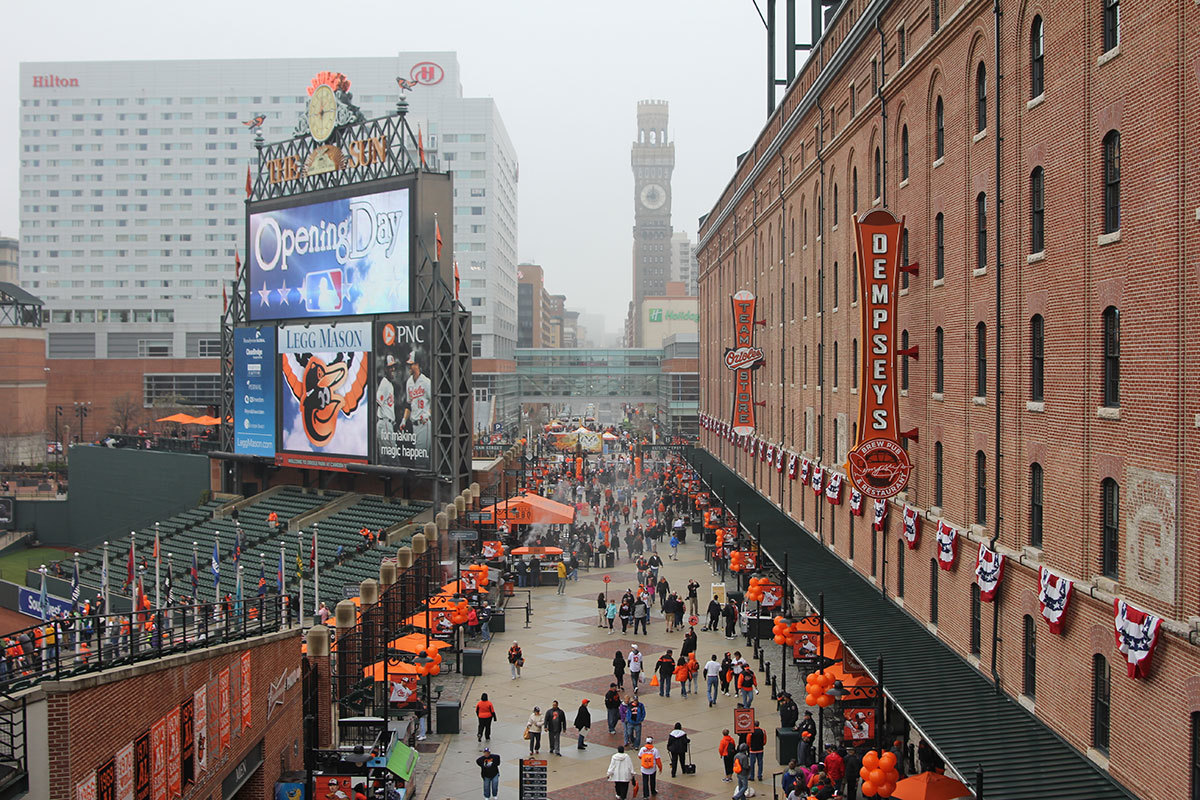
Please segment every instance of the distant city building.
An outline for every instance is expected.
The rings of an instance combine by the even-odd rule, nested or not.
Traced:
[[[19,242],[16,238],[0,237],[0,282],[19,284]]]
[[[566,296],[561,294],[547,296],[549,300],[547,310],[548,333],[546,347],[562,347],[566,346],[563,342],[563,331]]]
[[[667,338],[675,334],[697,334],[699,329],[698,297],[687,295],[683,284],[678,282],[670,282],[666,284],[666,291],[662,296],[644,297],[637,317],[642,331],[637,347],[642,348],[662,349]]]
[[[547,342],[550,336],[550,323],[548,314],[550,302],[549,295],[545,290],[543,270],[541,266],[529,263],[521,263],[518,268],[518,289],[517,342],[519,347],[541,348],[550,346]]]
[[[493,99],[464,97],[456,53],[422,52],[363,58],[22,63],[20,70],[21,286],[44,298],[49,311],[47,353],[51,361],[72,360],[75,366],[51,367],[50,403],[92,399],[103,429],[114,398],[128,396],[142,409],[178,400],[197,406],[215,405],[218,391],[219,318],[223,295],[234,279],[234,253],[245,250],[244,185],[247,167],[256,168],[252,121],[262,114],[262,134],[269,142],[291,137],[307,100],[305,89],[318,71],[341,71],[352,80],[353,100],[369,119],[395,112],[399,78],[418,83],[408,94],[410,124],[420,132],[428,165],[454,173],[454,252],[461,274],[461,300],[472,314],[474,384],[495,417],[517,419],[512,362],[516,340],[517,155]],[[117,371],[104,364],[113,358],[129,359]]]
[[[698,272],[694,246],[686,233],[682,231],[677,231],[672,234],[671,245],[671,281],[683,283],[687,294],[694,296],[698,294],[697,284]]]
[[[661,100],[644,100],[637,104],[637,137],[631,146],[631,162],[634,178],[633,274],[631,320],[626,338],[631,347],[639,341],[641,330],[636,314],[646,296],[660,296],[666,293],[666,283],[672,279],[671,179],[675,160],[673,143],[668,142],[668,102]]]

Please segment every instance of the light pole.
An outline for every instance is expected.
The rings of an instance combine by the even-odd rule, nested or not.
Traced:
[[[59,431],[59,422],[64,413],[62,405],[56,405],[55,409],[55,440],[54,444],[55,450],[55,465],[56,481],[60,471],[60,456],[62,448],[62,444]]]
[[[91,402],[87,401],[84,402],[74,402],[75,413],[79,420],[79,430],[80,444],[84,443],[85,439],[84,427],[85,425],[84,421],[90,412]]]

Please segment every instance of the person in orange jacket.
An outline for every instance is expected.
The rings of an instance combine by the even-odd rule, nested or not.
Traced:
[[[674,671],[674,677],[680,688],[681,697],[687,697],[688,693],[688,680],[690,676],[690,670],[687,659],[680,657]]]
[[[722,731],[722,737],[718,744],[718,753],[723,761],[725,775],[723,779],[724,782],[731,782],[733,774],[733,764],[736,746],[736,741],[730,734],[729,728]]]

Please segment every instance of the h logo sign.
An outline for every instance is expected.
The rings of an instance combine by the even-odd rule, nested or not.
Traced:
[[[663,318],[663,310],[660,308],[651,308],[649,311],[649,322],[661,322]]]
[[[409,77],[415,82],[424,85],[435,85],[441,82],[444,77],[444,71],[441,66],[433,62],[421,62],[413,66]]]

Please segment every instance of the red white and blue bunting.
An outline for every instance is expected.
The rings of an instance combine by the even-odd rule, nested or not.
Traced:
[[[876,499],[874,502],[874,508],[873,527],[875,531],[880,532],[884,530],[887,512],[887,500]]]
[[[819,496],[823,490],[824,469],[818,466],[813,469],[811,482],[811,486],[815,494]]]
[[[775,468],[778,473],[782,473],[784,469],[785,459],[785,449],[781,446],[776,448],[775,455]]]
[[[958,531],[943,520],[939,520],[937,531],[935,536],[938,552],[938,567],[943,570],[950,570],[956,561],[958,553]]]
[[[799,467],[799,459],[798,455],[794,453],[790,453],[788,457],[787,472],[789,479],[794,480],[797,478]]]
[[[1127,663],[1127,673],[1130,678],[1148,678],[1153,652],[1160,637],[1162,618],[1138,609],[1119,599],[1114,600],[1115,622],[1115,638],[1118,651],[1125,656]]]
[[[984,602],[993,602],[1000,583],[1003,577],[1005,559],[1004,555],[990,549],[985,543],[980,543],[975,573],[980,592],[980,600]]]
[[[1063,619],[1073,591],[1073,581],[1061,576],[1056,575],[1044,567],[1039,567],[1039,602],[1041,613],[1048,623],[1050,631],[1055,634],[1063,634]]]
[[[903,515],[903,534],[909,550],[916,550],[921,526],[921,518],[919,512],[914,507],[905,505]]]
[[[849,504],[851,514],[858,516],[863,516],[863,495],[856,489],[852,489]]]
[[[826,499],[833,505],[840,505],[842,492],[843,478],[841,474],[830,472],[829,479],[825,491]]]
[[[800,474],[800,480],[807,484],[810,478],[812,465],[808,458],[802,459]]]

